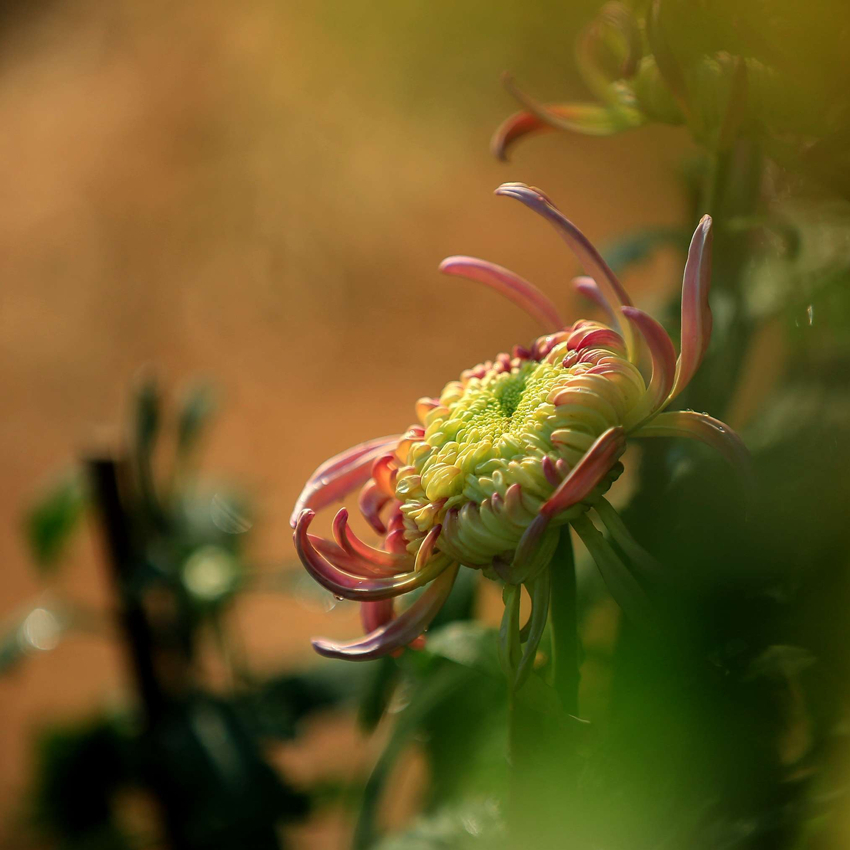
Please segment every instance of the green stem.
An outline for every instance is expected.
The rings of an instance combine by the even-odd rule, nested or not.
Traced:
[[[563,713],[542,710],[513,690],[509,694],[509,717],[508,740],[510,763],[508,819],[510,849],[533,847],[549,849],[560,846],[565,808],[564,795],[569,796],[576,787],[575,735],[574,720],[567,716],[578,714],[579,660],[576,578],[570,528],[565,526],[550,564],[551,592],[549,611],[553,657],[553,687],[561,702]]]
[[[566,524],[561,532],[558,545],[550,567],[551,583],[550,623],[552,640],[553,664],[553,685],[566,712],[572,715],[578,715],[578,700],[580,655],[579,648],[577,614],[577,589],[575,564],[570,527]]]

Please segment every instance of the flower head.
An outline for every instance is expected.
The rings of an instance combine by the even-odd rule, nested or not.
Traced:
[[[632,561],[648,563],[651,559],[630,536],[604,496],[623,469],[620,459],[629,437],[690,436],[714,446],[734,461],[747,453],[732,429],[706,415],[689,411],[664,412],[695,373],[707,349],[712,325],[709,304],[711,220],[704,216],[693,237],[684,274],[682,305],[682,345],[678,359],[668,333],[650,316],[633,306],[623,286],[588,240],[541,191],[520,184],[504,184],[496,194],[517,199],[551,222],[591,276],[576,279],[576,288],[606,312],[610,324],[582,320],[566,326],[553,303],[533,285],[500,266],[469,257],[450,257],[441,264],[442,272],[475,280],[501,292],[539,321],[546,333],[534,341],[465,371],[436,397],[416,402],[417,422],[404,434],[361,444],[319,466],[304,488],[292,515],[298,556],[315,579],[338,596],[362,601],[366,637],[347,643],[315,639],[317,652],[334,657],[369,659],[399,650],[422,634],[449,593],[461,564],[514,588],[527,584],[533,603],[528,639],[521,653],[518,624],[508,628],[508,666],[518,682],[527,670],[548,615],[548,567],[561,528],[570,523],[584,540],[618,601],[640,619],[642,591],[586,516],[593,509]],[[351,531],[346,508],[335,516],[332,541],[309,533],[314,511],[360,487],[359,509],[382,540],[375,548]],[[423,594],[398,617],[393,610],[393,598],[427,585]],[[652,365],[648,381],[637,365],[644,345]]]

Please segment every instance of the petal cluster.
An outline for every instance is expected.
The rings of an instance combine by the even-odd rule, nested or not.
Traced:
[[[562,527],[569,523],[585,541],[617,601],[636,619],[648,619],[642,589],[587,516],[592,510],[638,568],[654,563],[632,538],[603,496],[622,471],[621,457],[630,437],[689,436],[715,446],[730,460],[743,462],[747,451],[733,430],[708,416],[691,411],[663,412],[693,377],[708,347],[712,323],[709,307],[711,220],[706,215],[695,230],[683,276],[681,353],[659,323],[632,304],[625,289],[586,237],[540,191],[522,184],[504,184],[496,193],[518,200],[552,224],[589,273],[576,281],[576,288],[606,313],[609,323],[583,320],[565,326],[554,303],[529,282],[499,266],[470,257],[450,257],[440,267],[445,274],[467,278],[495,289],[534,316],[546,333],[532,342],[465,371],[436,397],[420,399],[415,406],[418,421],[406,433],[361,444],[325,462],[308,481],[292,515],[298,557],[315,580],[339,597],[361,601],[365,637],[345,643],[316,639],[313,646],[323,655],[364,660],[395,652],[417,640],[441,608],[461,566],[481,569],[489,577],[505,583],[504,661],[516,685],[526,676],[548,615],[549,583],[547,568]],[[333,540],[309,533],[315,512],[359,488],[359,510],[380,540],[375,546],[363,540],[350,528],[348,510],[340,509],[333,523]],[[519,629],[519,589],[525,584],[533,601],[529,627]],[[405,611],[395,611],[394,599],[420,587],[425,589]],[[643,349],[652,365],[647,376],[639,368]]]

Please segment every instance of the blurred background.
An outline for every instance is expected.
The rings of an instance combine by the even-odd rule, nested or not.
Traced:
[[[68,595],[90,611],[109,612],[112,602],[103,548],[94,522],[69,545],[61,570],[39,575],[22,529],[25,513],[43,487],[97,441],[124,430],[142,366],[171,394],[199,376],[213,379],[221,411],[204,444],[203,466],[250,495],[253,516],[227,533],[250,531],[246,557],[258,564],[294,566],[288,515],[304,480],[322,460],[366,438],[402,430],[412,421],[414,400],[437,391],[463,368],[536,335],[532,320],[495,296],[435,271],[442,257],[456,253],[487,257],[535,281],[573,316],[579,308],[568,284],[579,267],[554,235],[519,207],[493,197],[493,188],[508,179],[540,186],[600,245],[629,230],[691,225],[681,169],[696,150],[684,129],[654,126],[606,139],[548,134],[517,148],[506,166],[487,152],[492,129],[516,106],[499,82],[505,69],[543,100],[586,98],[572,55],[576,35],[598,9],[595,1],[343,3],[337,0],[164,3],[157,0],[11,0],[0,5],[0,361],[5,413],[1,418],[0,611],[11,627],[47,593]],[[4,847],[53,846],[49,838],[32,836],[28,813],[40,729],[128,705],[133,684],[107,618],[7,671],[0,681],[0,834]],[[317,633],[341,636],[359,633],[356,609],[284,584],[245,591],[224,614],[256,676],[313,664],[308,638]],[[339,710],[308,724],[299,740],[269,750],[295,786],[356,783],[373,762],[377,746],[359,733],[353,711]],[[640,306],[652,311],[680,286],[681,254],[663,251],[629,269],[625,280]],[[354,817],[350,804],[324,808],[288,833],[294,848],[344,847]],[[752,354],[729,420],[742,425],[778,367],[759,350],[776,351],[770,328]],[[412,761],[398,781],[398,819],[415,808],[419,769]],[[215,686],[227,677],[213,658],[204,669]]]

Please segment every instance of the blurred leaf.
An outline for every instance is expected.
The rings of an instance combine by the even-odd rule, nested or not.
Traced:
[[[180,408],[178,422],[177,448],[179,455],[186,455],[196,444],[201,434],[216,410],[216,398],[212,386],[208,384],[202,384],[192,388],[187,392]]]
[[[477,622],[468,621],[451,623],[429,633],[425,653],[442,657],[462,666],[472,669],[494,678],[499,678],[503,676],[498,658],[498,639],[496,630],[488,628]]]
[[[37,566],[47,573],[55,568],[72,534],[78,525],[88,501],[88,494],[84,477],[79,470],[72,470],[64,475],[48,490],[42,496],[24,516],[24,529],[29,547]]]
[[[686,252],[690,235],[679,228],[667,227],[659,227],[641,230],[623,237],[605,246],[602,252],[604,258],[613,271],[618,274],[631,265],[644,261],[661,247],[672,246]]]
[[[115,822],[113,808],[115,793],[137,779],[132,751],[136,743],[112,719],[98,718],[77,724],[57,727],[43,733],[37,745],[35,786],[33,794],[33,817],[36,824],[54,835],[61,847],[76,850],[87,848],[115,850],[129,846]]]
[[[288,740],[296,738],[301,723],[312,715],[354,702],[365,686],[372,671],[372,665],[321,663],[310,669],[300,672],[283,673],[263,680],[252,687],[245,687],[233,698],[232,703],[239,715],[257,736]]]
[[[590,763],[607,800],[619,794],[630,799],[628,812],[618,813],[619,831],[638,847],[663,831],[677,830],[672,846],[789,846],[784,842],[807,805],[805,780],[795,781],[795,766],[802,754],[811,753],[811,776],[830,753],[846,699],[846,673],[850,660],[843,624],[850,597],[850,526],[847,521],[848,479],[840,471],[850,467],[850,403],[846,361],[817,364],[796,357],[776,391],[764,401],[744,437],[754,456],[756,492],[747,500],[724,464],[697,446],[680,441],[645,451],[641,486],[623,516],[636,538],[678,578],[674,592],[655,590],[682,632],[677,640],[654,644],[623,625],[615,648],[610,724],[605,733],[610,765],[595,759]],[[648,790],[662,786],[670,790],[662,805]],[[588,817],[607,807],[599,801]],[[697,845],[688,835],[707,836]]]
[[[406,706],[396,715],[393,730],[365,786],[352,847],[356,850],[366,850],[372,846],[377,836],[377,826],[376,819],[380,803],[386,784],[399,757],[420,729],[426,717],[438,705],[452,699],[455,693],[472,674],[469,670],[454,664],[443,664],[430,668],[428,676],[413,683],[406,695]]]
[[[464,850],[468,848],[486,848],[492,850],[507,847],[504,822],[498,803],[492,799],[466,801],[452,806],[447,806],[425,817],[420,817],[410,829],[399,835],[389,837],[377,845],[377,850]]]
[[[477,622],[468,621],[452,623],[430,634],[424,653],[442,657],[462,666],[470,668],[498,682],[503,689],[507,688],[498,658],[498,634],[496,630],[488,628]],[[545,714],[554,715],[561,713],[560,702],[554,690],[538,675],[531,675],[517,694],[517,700]]]
[[[139,380],[136,389],[132,414],[133,461],[140,498],[137,506],[142,509],[141,516],[164,532],[167,526],[166,512],[159,499],[154,474],[153,455],[161,424],[161,397],[158,385],[153,375],[148,373],[143,373]]]
[[[161,401],[159,389],[155,378],[151,375],[143,375],[137,387],[135,396],[134,421],[134,435],[136,448],[139,453],[139,461],[148,460],[159,430],[161,419]]]
[[[478,570],[465,569],[460,572],[448,599],[441,609],[429,630],[429,644],[436,639],[436,646],[452,641],[451,637],[446,638],[440,637],[448,624],[459,623],[463,627],[473,616],[479,580]],[[365,689],[359,710],[359,718],[362,728],[366,731],[371,731],[377,725],[387,708],[399,678],[400,669],[398,663],[392,657],[387,657],[371,665],[372,672]],[[463,643],[469,632],[461,628],[458,636]],[[474,635],[470,637],[473,642],[477,639]]]
[[[253,850],[280,850],[278,826],[304,817],[309,807],[309,799],[291,786],[264,758],[253,730],[231,704],[208,693],[196,693],[188,700],[174,705],[145,738],[140,754],[146,779],[162,799],[167,800],[172,817],[169,822],[173,846],[211,850],[230,850],[236,847],[249,847]]]

